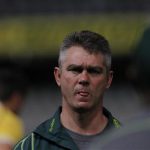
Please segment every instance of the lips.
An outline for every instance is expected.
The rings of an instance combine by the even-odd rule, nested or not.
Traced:
[[[77,95],[81,97],[87,97],[91,94],[90,93],[88,89],[76,89],[75,91],[75,95]]]
[[[77,94],[81,95],[79,96],[87,97],[89,94],[89,92],[82,91],[78,91]]]

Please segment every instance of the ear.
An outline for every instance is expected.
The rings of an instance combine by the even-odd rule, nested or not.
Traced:
[[[111,85],[113,77],[113,71],[109,71],[108,75],[108,79],[106,88],[109,88]]]
[[[60,86],[60,83],[61,71],[59,67],[55,67],[54,70],[54,74],[55,80],[58,86]]]

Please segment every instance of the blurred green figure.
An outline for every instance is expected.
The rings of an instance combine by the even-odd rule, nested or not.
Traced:
[[[144,32],[142,37],[135,51],[135,60],[137,72],[136,80],[136,84],[138,88],[139,92],[141,92],[143,97],[142,99],[143,99],[146,104],[150,104],[150,28],[147,28]]]

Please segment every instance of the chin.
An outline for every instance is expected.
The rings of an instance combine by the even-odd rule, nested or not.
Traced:
[[[88,112],[93,108],[86,106],[78,106],[73,108],[75,112],[82,113]]]

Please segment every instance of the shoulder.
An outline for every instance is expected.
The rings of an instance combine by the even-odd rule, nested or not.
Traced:
[[[52,134],[51,136],[51,132],[48,131],[52,128],[53,128],[54,120],[55,119],[51,118],[47,120],[42,123],[38,126],[37,127],[34,131],[20,141],[16,144],[13,150],[34,150],[35,146],[39,145],[40,143],[40,147],[43,143],[41,143],[45,141],[45,139],[49,139],[50,141]]]
[[[2,122],[0,128],[0,134],[8,138],[9,139],[11,139],[13,143],[14,143],[22,138],[24,133],[24,128],[22,120],[16,115],[12,113],[12,112],[7,109],[3,108],[3,110],[1,107],[0,111],[0,115],[1,121]],[[13,127],[18,128],[15,131]],[[12,128],[10,128],[10,124],[12,127]]]
[[[58,110],[54,115],[54,116],[47,120],[43,122],[38,126],[37,127],[34,131],[19,142],[16,145],[13,150],[33,150],[38,147],[40,149],[44,147],[49,144],[50,141],[57,142],[55,141],[61,140],[57,137],[57,133],[63,132],[62,131],[60,121],[59,119],[60,113]]]
[[[0,117],[2,121],[11,122],[11,124],[16,125],[22,125],[22,121],[20,117],[8,109],[4,107],[0,107]]]
[[[109,111],[105,108],[103,108],[103,114],[107,117],[108,121],[108,125],[109,127],[120,128],[121,126],[121,125],[120,121],[113,116],[110,111]]]
[[[31,134],[27,136],[20,141],[14,146],[13,150],[24,150],[29,149],[27,150],[32,150],[34,139],[34,133],[31,133]]]

